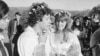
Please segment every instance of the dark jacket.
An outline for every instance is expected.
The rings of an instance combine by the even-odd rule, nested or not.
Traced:
[[[10,38],[14,33],[14,27],[16,19],[12,19],[9,23],[8,28],[8,34],[9,40]]]

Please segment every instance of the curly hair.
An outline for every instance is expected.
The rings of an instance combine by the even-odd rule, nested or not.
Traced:
[[[46,3],[33,3],[31,8],[29,12],[28,25],[32,26],[33,27],[37,22],[38,21],[42,21],[42,17],[45,15],[51,14],[52,12],[52,10],[48,7]]]

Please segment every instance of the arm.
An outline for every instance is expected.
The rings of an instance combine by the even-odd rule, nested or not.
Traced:
[[[3,56],[9,56],[8,52],[5,46],[4,45],[4,44],[1,40],[0,43],[0,50]]]
[[[10,42],[12,42],[13,39],[15,34],[13,34],[14,30],[14,26],[15,24],[14,20],[12,20],[9,22],[8,29],[8,34]]]
[[[11,24],[11,32],[10,41],[14,43],[15,43],[14,36],[16,35],[17,29],[16,30],[17,26],[16,28],[17,24],[16,20],[13,20]]]
[[[8,36],[10,40],[11,34],[11,20],[8,25]]]

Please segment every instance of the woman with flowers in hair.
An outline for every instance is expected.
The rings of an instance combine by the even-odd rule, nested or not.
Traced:
[[[49,7],[44,4],[46,3],[36,3],[32,5],[32,7],[29,12],[29,19],[28,17],[27,21],[28,19],[27,24],[28,25],[25,30],[20,36],[18,40],[18,44],[17,42],[18,46],[18,51],[20,56],[37,56],[37,52],[38,50],[37,49],[40,43],[40,36],[43,31],[43,30],[47,30],[49,25],[51,24],[50,16],[51,12],[52,12],[50,8],[47,8]]]
[[[69,56],[82,56],[81,49],[79,41],[77,37],[77,35],[75,35],[71,29],[71,24],[74,22],[72,22],[70,17],[68,13],[66,12],[67,13],[63,12],[59,12],[61,13],[56,14],[55,19],[55,24],[56,28],[54,33],[54,37],[50,37],[48,43],[46,44],[50,46],[50,47],[46,49],[49,49],[47,55],[47,56],[51,56],[50,55],[51,52],[54,56],[56,54],[58,56],[62,55]]]

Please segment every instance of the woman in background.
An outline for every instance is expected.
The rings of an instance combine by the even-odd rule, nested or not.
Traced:
[[[6,27],[7,29],[7,25],[9,21],[8,19],[8,15],[9,7],[8,6],[4,1],[0,0],[0,56],[9,56],[8,53],[8,52],[5,46],[3,41],[4,37],[2,33],[3,31],[3,29],[4,31]]]

